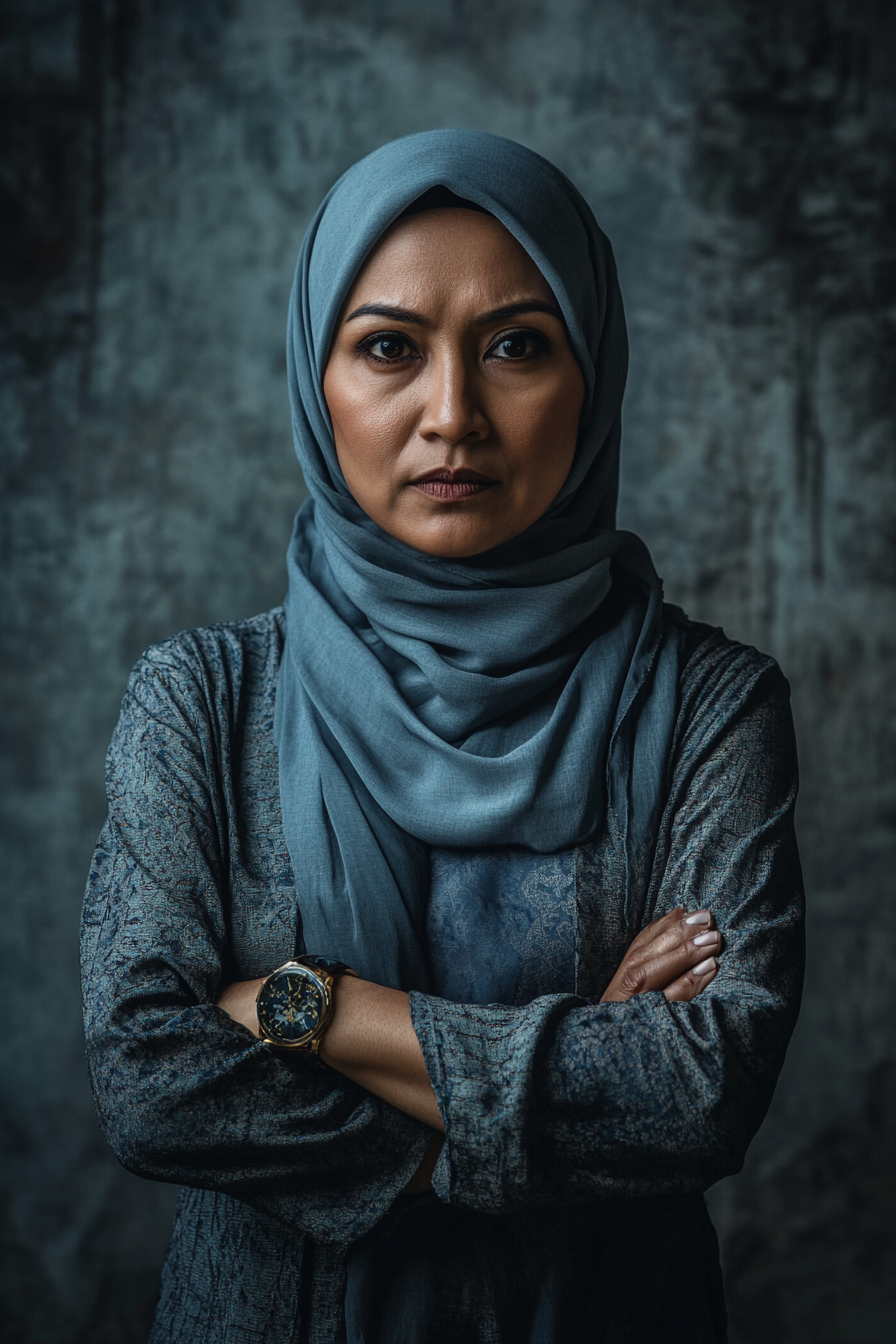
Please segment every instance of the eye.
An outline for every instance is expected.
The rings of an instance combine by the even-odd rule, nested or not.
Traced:
[[[417,352],[409,339],[397,333],[376,333],[364,339],[359,348],[360,353],[378,363],[397,363],[416,356]]]
[[[502,362],[517,362],[529,359],[548,350],[548,341],[541,333],[530,331],[520,331],[502,335],[489,349],[486,356]]]

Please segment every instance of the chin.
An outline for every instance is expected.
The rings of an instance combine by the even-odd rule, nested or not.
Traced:
[[[472,510],[462,511],[455,506],[450,511],[445,510],[427,517],[374,516],[374,521],[391,536],[415,550],[434,558],[453,560],[471,558],[486,552],[518,535],[529,524],[525,521],[522,526],[515,526],[505,518],[490,518],[478,515]]]
[[[485,553],[509,539],[503,532],[484,537],[480,534],[475,536],[461,536],[447,537],[443,534],[422,536],[418,533],[402,536],[398,538],[414,549],[432,557],[448,560],[471,558]]]

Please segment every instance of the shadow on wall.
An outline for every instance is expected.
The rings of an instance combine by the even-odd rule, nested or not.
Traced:
[[[826,1128],[768,1179],[747,1185],[727,1233],[724,1255],[726,1277],[733,1287],[729,1302],[732,1344],[844,1344],[864,1344],[883,1339],[882,1323],[896,1320],[896,1224],[882,1213],[896,1208],[896,1061],[881,1062],[869,1075],[861,1108],[847,1119]]]
[[[5,1200],[0,1212],[2,1223],[0,1245],[0,1311],[4,1312],[1,1339],[7,1344],[124,1344],[124,1340],[140,1344],[148,1338],[158,1296],[159,1267],[153,1262],[128,1270],[118,1266],[97,1276],[93,1310],[87,1321],[72,1328],[71,1308],[45,1274],[37,1256],[19,1241],[13,1241],[8,1209]]]

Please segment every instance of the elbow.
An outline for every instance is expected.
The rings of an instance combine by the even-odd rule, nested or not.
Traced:
[[[172,1179],[166,1174],[171,1158],[171,1123],[170,1106],[166,1105],[165,1089],[160,1087],[156,1078],[113,1042],[87,1038],[88,1071],[100,1128],[117,1159],[129,1172],[148,1179]]]
[[[690,1170],[694,1183],[705,1189],[719,1180],[736,1174],[742,1169],[748,1149],[765,1116],[770,1100],[770,1093],[766,1088],[748,1087],[733,1088],[729,1085],[723,1092],[698,1102],[691,1108],[680,1133],[679,1158],[684,1169]]]
[[[767,1114],[784,1057],[789,1031],[777,1015],[767,1014],[767,1021],[754,1014],[749,1033],[736,1033],[728,1022],[727,1040],[719,1033],[706,1048],[690,1052],[688,1069],[677,1070],[676,1084],[668,1098],[676,1112],[674,1126],[683,1163],[704,1187],[741,1171],[750,1145]]]
[[[163,1139],[163,1128],[143,1098],[138,1099],[117,1085],[99,1084],[94,1080],[93,1089],[99,1124],[106,1140],[121,1165],[132,1173],[147,1179],[164,1179],[162,1173],[166,1165],[165,1159],[167,1146]]]
[[[154,1138],[150,1127],[145,1128],[132,1124],[109,1123],[107,1116],[101,1122],[106,1139],[120,1164],[132,1174],[151,1180],[167,1179],[164,1173],[166,1169],[161,1148]]]

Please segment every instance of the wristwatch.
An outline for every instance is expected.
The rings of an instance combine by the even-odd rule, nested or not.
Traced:
[[[336,979],[343,974],[356,975],[345,963],[327,957],[304,955],[284,964],[269,975],[262,984],[256,998],[257,1018],[261,1039],[269,1045],[314,1057],[318,1055],[321,1041],[333,1015],[333,987]]]

